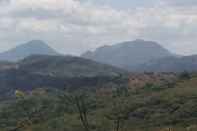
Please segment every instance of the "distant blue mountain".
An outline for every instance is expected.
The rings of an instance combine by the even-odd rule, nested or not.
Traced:
[[[32,41],[22,44],[14,48],[2,53],[0,53],[0,61],[17,61],[22,59],[28,56],[33,55],[59,55],[55,50],[50,47],[44,42],[40,40],[32,40]]]
[[[126,69],[130,71],[133,71],[136,67],[137,66],[148,62],[154,60],[156,60],[167,57],[174,56],[174,54],[170,52],[166,49],[161,46],[157,43],[152,41],[146,41],[138,39],[139,40],[124,42],[110,46],[104,46],[97,49],[93,52],[90,51],[83,54],[82,53],[82,57],[93,60],[103,63],[108,64],[121,68]]]
[[[137,72],[182,72],[186,71],[191,72],[196,72],[197,70],[197,55],[193,55],[189,56],[175,57],[172,57],[174,56],[163,58],[158,60],[150,61],[141,65],[137,66],[135,70]]]

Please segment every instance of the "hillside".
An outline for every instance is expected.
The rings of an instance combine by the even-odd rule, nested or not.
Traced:
[[[94,60],[99,62],[108,64],[122,68],[127,69],[131,71],[137,66],[141,64],[145,63],[151,60],[155,60],[160,59],[166,57],[173,56],[173,54],[169,52],[169,51],[165,49],[157,43],[156,42],[140,40],[134,40],[136,41],[132,41],[124,42],[110,46],[104,46],[97,49],[93,52],[90,52],[90,51],[83,54],[82,53],[82,57]]]
[[[96,87],[101,83],[100,85],[104,83],[108,83],[109,81],[115,77],[118,77],[122,75],[127,75],[127,72],[123,70],[107,65],[98,63],[93,61],[77,57],[69,56],[61,56],[39,55],[34,55],[25,58],[17,63],[8,63],[0,64],[0,99],[4,97],[4,98],[8,96],[13,96],[13,92],[17,89],[24,90],[28,90],[30,91],[36,88],[49,88],[60,89],[69,88],[73,90],[76,88],[92,87]]]
[[[193,56],[176,57],[169,57],[153,61],[148,62],[139,66],[136,68],[136,72],[167,72],[181,72],[185,71],[192,72],[197,72],[197,55],[191,55]]]
[[[34,131],[42,131],[47,129],[47,131],[65,131],[63,130],[82,131],[86,130],[86,125],[83,125],[83,120],[87,123],[87,129],[95,131],[99,130],[104,131],[113,131],[118,124],[118,131],[122,130],[129,131],[167,131],[171,130],[176,131],[197,131],[196,121],[197,123],[197,87],[196,89],[197,79],[196,75],[189,74],[191,78],[181,77],[177,77],[170,86],[167,81],[165,84],[159,85],[152,81],[139,88],[131,88],[126,81],[121,84],[110,86],[111,84],[105,87],[92,90],[76,90],[72,92],[68,91],[63,92],[59,90],[51,90],[42,88],[34,90],[30,92],[25,92],[18,90],[16,94],[17,100],[9,102],[1,103],[0,110],[0,130],[4,131],[18,129],[25,131],[29,130]],[[148,78],[153,79],[154,76],[157,80],[158,75],[162,78],[174,75],[172,74],[145,74],[147,75],[142,74],[142,76],[138,76],[140,82],[144,82],[144,78]],[[80,119],[81,108],[85,113],[86,120]],[[30,119],[24,119],[28,117]],[[117,124],[117,120],[120,122]]]
[[[26,43],[20,45],[16,47],[5,52],[0,53],[0,61],[17,61],[22,59],[28,56],[37,54],[52,55],[58,55],[58,54],[55,50],[50,47],[44,42],[40,40],[33,40],[31,41],[30,41]]]
[[[45,76],[64,77],[85,77],[104,76],[118,76],[121,74],[127,73],[126,72],[126,71],[107,65],[98,63],[90,60],[78,57],[70,56],[58,56],[40,55],[35,55],[27,57],[18,63],[19,67],[18,69],[21,70],[25,71],[30,73],[43,75]]]

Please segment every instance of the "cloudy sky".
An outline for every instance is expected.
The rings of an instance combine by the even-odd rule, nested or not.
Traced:
[[[193,54],[197,54],[197,0],[0,0],[0,51],[4,51],[17,45],[33,39],[40,39],[48,42],[50,46],[63,53],[68,54],[75,54],[77,55],[87,50],[92,50],[100,46],[108,44],[110,45],[122,41],[138,39],[152,40],[157,41],[166,48],[176,53],[188,55]]]

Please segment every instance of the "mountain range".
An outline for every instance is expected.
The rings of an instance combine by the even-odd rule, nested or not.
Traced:
[[[77,57],[62,57],[63,55],[57,52],[46,44],[46,43],[40,40],[33,40],[24,44],[22,44],[14,48],[0,54],[0,70],[9,68],[14,66],[10,63],[19,61],[24,63],[29,63],[29,65],[24,67],[29,70],[35,70],[33,71],[39,70],[43,73],[49,66],[58,72],[58,68],[60,73],[62,69],[63,70],[67,70],[65,75],[72,74],[76,74],[80,76],[80,71],[85,71],[81,74],[89,74],[90,77],[92,72],[103,73],[108,69],[107,74],[110,68],[117,69],[122,68],[120,69],[126,70],[130,72],[174,72],[193,71],[197,71],[196,64],[197,66],[197,55],[187,56],[180,56],[173,53],[162,47],[159,43],[152,41],[147,41],[139,39],[132,41],[128,41],[116,44],[109,46],[98,47],[95,51],[88,51],[82,54],[81,58]],[[39,58],[38,55],[57,56],[55,57],[44,57]],[[10,62],[4,62],[8,60]],[[68,70],[72,67],[72,70]],[[86,61],[89,59],[90,61]],[[108,66],[108,68],[105,67]]]
[[[43,42],[38,40],[36,41],[32,41],[22,45],[10,50],[5,53],[1,53],[0,57],[2,61],[0,61],[0,95],[6,96],[10,96],[16,89],[23,90],[31,90],[37,88],[43,87],[50,88],[61,88],[69,87],[73,89],[79,87],[88,87],[103,86],[97,83],[106,83],[110,84],[111,80],[119,82],[119,78],[123,77],[127,79],[129,72],[139,73],[146,72],[178,72],[189,71],[193,72],[197,71],[197,55],[189,56],[178,56],[170,52],[155,42],[148,41],[138,40],[116,44],[116,45],[100,47],[93,52],[88,52],[84,54],[80,57],[72,56],[65,56],[58,53],[51,48]],[[27,50],[31,52],[19,52],[24,50]]]
[[[93,60],[99,62],[108,64],[121,68],[125,69],[131,72],[179,72],[188,71],[190,72],[197,71],[197,55],[187,56],[182,56],[172,53],[158,44],[157,42],[152,41],[148,41],[140,40],[139,38],[139,40],[124,42],[110,46],[104,46],[99,48],[94,51],[89,51],[81,55],[81,57],[82,57]]]
[[[25,90],[30,91],[37,88],[44,88],[49,89],[47,88],[60,89],[70,89],[91,87],[101,86],[101,84],[107,83],[113,79],[118,77],[123,76],[127,77],[127,71],[108,65],[99,63],[94,61],[78,57],[70,56],[63,56],[57,55],[59,56],[43,55],[31,55],[17,62],[0,62],[0,100],[2,95],[4,99],[4,97],[13,96],[15,90]]]

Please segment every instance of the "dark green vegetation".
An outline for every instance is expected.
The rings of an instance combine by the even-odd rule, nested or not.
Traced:
[[[114,77],[118,77],[121,75],[126,75],[127,73],[126,71],[107,65],[98,63],[93,61],[77,57],[69,56],[60,56],[38,55],[34,55],[26,58],[16,63],[11,63],[3,62],[0,65],[0,99],[6,98],[8,96],[12,96],[15,90],[32,90],[36,88],[56,88],[60,89],[69,88],[73,89],[77,88],[86,87],[94,87],[99,82],[107,83],[111,79]]]
[[[128,79],[124,77],[112,77],[105,82],[100,81],[91,87],[83,88],[79,85],[74,91],[67,88],[63,89],[53,89],[39,88],[27,91],[15,90],[15,99],[3,100],[0,107],[0,130],[3,131],[172,131],[197,131],[197,76],[193,74],[189,74],[185,72],[181,75],[167,74],[163,74],[155,75],[150,73],[145,75],[143,74],[137,76],[140,78],[134,77],[137,79],[133,80],[132,76]],[[169,80],[168,78],[172,79],[173,75],[173,81]],[[145,82],[147,78],[150,82]],[[131,83],[135,80],[135,84]]]
[[[105,76],[118,76],[118,75],[126,73],[126,71],[107,65],[98,63],[91,60],[86,59],[78,57],[70,56],[57,56],[39,55],[34,55],[26,58],[19,62],[19,67],[18,69],[32,73],[39,74],[46,76],[61,77],[86,77]]]

